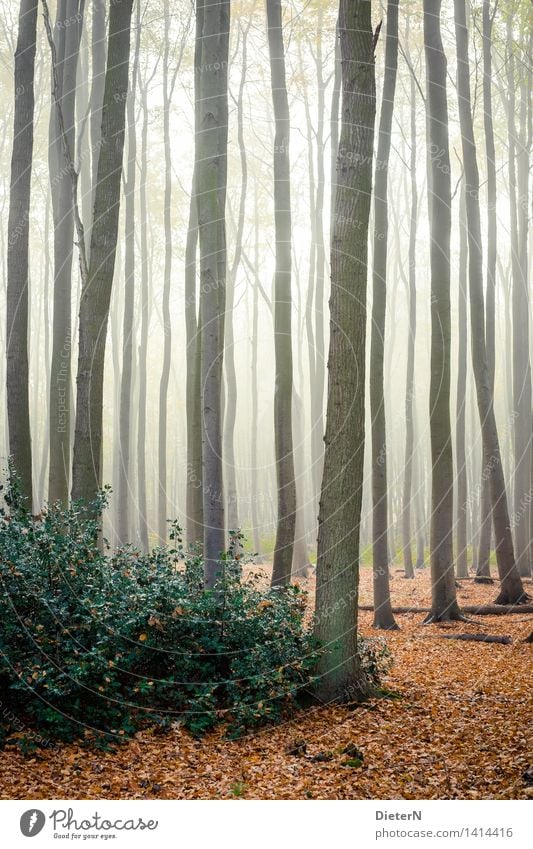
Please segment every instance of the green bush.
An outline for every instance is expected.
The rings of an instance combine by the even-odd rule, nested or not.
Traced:
[[[96,544],[107,493],[102,493],[90,508],[77,503],[67,511],[51,506],[36,522],[26,511],[12,476],[4,497],[8,509],[0,509],[0,686],[5,714],[0,716],[4,737],[25,738],[20,726],[36,728],[50,739],[66,740],[81,736],[101,741],[128,735],[147,722],[166,724],[179,720],[194,733],[202,733],[218,722],[227,724],[230,735],[282,717],[296,704],[297,696],[312,685],[312,672],[321,650],[304,622],[306,594],[295,585],[283,591],[260,588],[254,578],[241,579],[240,563],[229,549],[217,588],[208,592],[203,589],[203,565],[200,556],[184,552],[178,524],[171,525],[171,547],[154,549],[148,556],[129,546],[104,556]],[[369,668],[380,662],[369,649]],[[6,715],[17,718],[16,725],[6,720]]]

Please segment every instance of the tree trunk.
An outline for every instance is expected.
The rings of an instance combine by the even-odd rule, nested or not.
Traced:
[[[508,58],[507,63],[507,87],[509,98],[507,106],[508,140],[509,198],[512,269],[513,377],[514,442],[514,503],[513,524],[517,566],[520,574],[524,576],[529,575],[529,506],[527,500],[530,487],[531,447],[531,415],[532,401],[529,347],[529,295],[527,273],[520,260],[520,236],[518,228],[519,211],[524,189],[526,193],[526,205],[528,177],[526,163],[525,187],[520,186],[520,179],[524,179],[523,168],[520,167],[521,153],[515,122],[516,103],[515,90],[516,83],[513,35],[511,18],[509,17],[507,27]],[[517,176],[517,164],[520,172]]]
[[[373,580],[375,613],[373,627],[390,630],[397,628],[391,609],[389,577],[388,525],[387,445],[383,371],[386,316],[387,283],[388,198],[387,193],[388,171],[397,69],[398,45],[398,0],[387,0],[387,25],[385,55],[385,67],[374,185],[373,291],[371,332],[370,371],[370,399],[372,456]]]
[[[416,87],[414,77],[410,74],[410,171],[411,199],[409,241],[408,313],[409,312],[405,402],[406,435],[405,440],[405,464],[402,520],[403,556],[405,577],[409,579],[414,578],[414,572],[412,556],[411,515],[414,437],[414,400],[415,386],[414,373],[417,311],[416,304],[416,242],[418,207],[418,193],[416,176],[417,160],[416,131]],[[409,17],[407,17],[407,27],[409,27]]]
[[[277,529],[273,563],[272,586],[284,586],[290,582],[295,532],[296,495],[294,470],[292,426],[292,385],[293,381],[291,319],[291,243],[292,239],[289,140],[290,128],[288,99],[286,86],[281,4],[280,0],[266,0],[267,23],[275,129],[274,150],[274,186],[276,265],[274,285],[274,330],[276,375],[274,397],[274,421],[278,508]]]
[[[78,19],[80,8],[78,0],[61,0],[57,8],[54,36],[57,56],[56,73],[59,89],[51,105],[49,157],[51,189],[54,223],[54,281],[52,349],[50,389],[49,472],[48,498],[51,503],[58,501],[64,505],[68,504],[71,458],[71,425],[70,406],[72,390],[71,377],[72,330],[71,323],[72,296],[72,273],[74,218],[72,180],[66,162],[59,116],[59,106],[62,112],[65,136],[73,158],[75,147],[75,110],[77,69],[81,37],[82,21]]]
[[[197,78],[199,88],[196,141],[196,165],[200,260],[200,293],[202,432],[204,551],[204,577],[206,588],[212,588],[220,571],[221,555],[225,546],[225,531],[222,463],[222,419],[221,400],[223,365],[226,259],[225,208],[227,180],[228,68],[230,0],[218,0],[208,3],[202,0],[197,5],[197,15],[202,15],[202,66]]]
[[[14,83],[14,125],[10,183],[7,260],[6,327],[6,384],[9,437],[9,452],[20,481],[22,493],[28,500],[28,508],[32,503],[32,454],[29,403],[28,313],[29,293],[29,230],[33,152],[34,88],[35,55],[36,51],[37,0],[21,0],[19,15],[19,26],[15,58]]]
[[[431,554],[432,604],[428,621],[458,620],[461,615],[456,599],[453,557],[453,466],[450,413],[450,262],[451,196],[447,93],[446,94],[447,64],[442,44],[440,21],[442,0],[424,0],[424,39],[427,81],[427,132],[431,291],[430,432],[432,463]]]
[[[140,202],[140,248],[141,270],[141,292],[140,307],[141,317],[139,359],[138,369],[139,379],[137,442],[138,505],[139,519],[139,533],[141,549],[146,553],[149,549],[146,472],[146,424],[147,402],[147,354],[150,317],[148,252],[147,171],[148,139],[148,127],[149,113],[148,108],[147,85],[140,83],[143,117],[141,140],[141,161],[139,186]],[[137,8],[137,25],[140,26],[140,4]]]
[[[479,177],[471,108],[469,59],[468,54],[468,34],[466,23],[465,0],[454,0],[457,53],[457,86],[465,179],[466,211],[468,238],[471,333],[472,360],[481,426],[485,468],[490,480],[492,512],[498,568],[501,585],[498,603],[518,603],[524,600],[522,583],[515,563],[504,476],[493,403],[493,395],[486,350],[485,333],[480,211],[479,204]]]
[[[101,467],[104,359],[117,240],[120,203],[120,185],[125,128],[125,113],[128,84],[132,0],[114,0],[110,7],[108,44],[96,189],[89,264],[80,303],[76,417],[72,482],[72,498],[91,502],[101,484]]]
[[[135,115],[135,103],[140,47],[140,27],[136,27],[136,40],[130,87],[127,99],[128,149],[124,197],[125,209],[124,258],[124,307],[122,337],[122,366],[120,384],[118,488],[118,521],[117,530],[119,543],[123,545],[130,540],[130,504],[132,490],[132,471],[130,458],[131,444],[130,428],[131,416],[134,321],[135,277],[135,194],[137,146]]]
[[[458,344],[456,422],[455,438],[456,448],[456,468],[457,490],[456,520],[457,526],[456,536],[457,544],[456,567],[456,577],[461,578],[468,577],[467,546],[467,509],[468,489],[465,442],[466,438],[466,406],[467,394],[466,390],[467,368],[467,268],[468,254],[464,178],[461,184],[460,215],[458,287]]]
[[[172,191],[170,133],[170,92],[169,79],[170,17],[169,0],[164,1],[164,27],[165,31],[163,57],[163,126],[164,148],[164,260],[162,310],[163,332],[163,360],[159,391],[158,450],[158,536],[160,545],[166,544],[167,538],[167,422],[168,416],[167,403],[170,374],[172,335],[170,309],[170,298],[172,263],[171,198]]]
[[[355,701],[366,697],[369,687],[360,663],[357,644],[357,615],[359,572],[359,538],[363,476],[364,438],[367,247],[371,188],[375,108],[374,42],[371,24],[371,7],[365,0],[341,0],[339,12],[343,95],[342,120],[337,169],[337,183],[331,254],[331,275],[329,371],[324,467],[319,514],[315,633],[328,652],[318,663],[317,695],[323,700]]]
[[[237,101],[237,130],[241,169],[241,185],[234,256],[229,273],[226,296],[225,343],[226,396],[224,433],[224,450],[227,511],[227,531],[236,531],[240,529],[239,518],[234,439],[237,408],[237,392],[238,386],[235,365],[233,309],[236,281],[242,255],[243,236],[245,220],[246,200],[248,180],[248,170],[244,136],[244,123],[243,100],[247,69],[247,39],[251,21],[242,31],[242,68]]]

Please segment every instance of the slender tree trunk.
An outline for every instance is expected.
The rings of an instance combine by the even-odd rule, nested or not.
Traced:
[[[447,93],[446,94],[447,66],[441,38],[441,0],[424,0],[424,39],[427,81],[428,149],[431,294],[430,432],[432,463],[431,553],[432,606],[428,621],[459,619],[461,615],[456,599],[453,557],[453,464],[450,413],[450,354],[451,342],[450,313],[450,262],[451,196]]]
[[[468,234],[471,334],[472,359],[481,427],[485,466],[490,479],[492,510],[498,568],[501,585],[498,603],[514,604],[524,600],[522,583],[515,563],[504,476],[493,404],[493,395],[486,353],[481,238],[481,226],[479,202],[479,176],[471,110],[470,79],[468,52],[468,34],[466,23],[465,0],[454,0],[457,50],[457,85],[465,178],[466,210]]]
[[[201,0],[197,4],[197,15],[202,15],[202,68],[197,77],[199,87],[196,142],[196,166],[200,259],[200,292],[202,432],[204,549],[204,577],[206,588],[214,587],[225,544],[225,531],[222,463],[222,419],[221,400],[223,365],[226,262],[225,206],[227,182],[228,68],[230,0],[217,0],[207,3]]]
[[[259,524],[257,474],[258,476],[258,306],[259,292],[257,282],[253,287],[252,327],[251,384],[251,442],[250,446],[251,454],[250,458],[251,474],[252,478],[251,493],[252,500],[251,509],[254,552],[261,558]],[[258,276],[259,273],[259,209],[258,194],[256,185],[254,201],[254,266]]]
[[[130,457],[132,441],[130,431],[132,407],[132,389],[135,283],[135,193],[137,146],[135,115],[135,106],[140,44],[140,27],[136,26],[136,40],[131,79],[131,86],[128,92],[127,105],[128,150],[124,196],[125,208],[124,259],[124,305],[122,339],[122,367],[120,383],[118,488],[118,524],[117,528],[119,544],[124,544],[129,541],[131,529],[130,504],[133,487],[131,462]]]
[[[274,153],[274,192],[276,247],[276,267],[274,285],[274,323],[276,379],[274,397],[274,420],[278,505],[278,516],[272,578],[272,586],[283,586],[290,582],[295,531],[296,495],[293,452],[292,421],[292,389],[293,377],[291,323],[291,248],[292,238],[289,139],[290,130],[289,111],[286,83],[281,4],[280,0],[266,0],[267,22],[275,128]]]
[[[311,392],[312,408],[311,412],[312,454],[312,465],[316,498],[318,498],[322,478],[324,450],[324,415],[325,367],[324,308],[325,243],[324,226],[325,171],[324,148],[325,85],[323,70],[322,36],[323,22],[323,7],[319,5],[317,15],[316,66],[318,87],[317,96],[317,131],[316,135],[317,175],[315,212],[316,258],[316,268],[314,302],[315,324],[315,368],[314,379],[311,384]]]
[[[187,526],[187,541],[190,546],[198,543],[203,539],[202,448],[201,364],[201,322],[197,314],[197,267],[198,233],[197,168],[196,162],[193,172],[185,257],[185,315],[186,337],[186,385],[187,439],[186,502]],[[196,30],[194,64],[195,92],[195,118],[196,132],[199,132],[200,124],[200,76],[202,69],[203,2],[198,2],[196,10]]]
[[[147,175],[148,127],[149,113],[148,108],[147,85],[140,84],[142,102],[143,120],[141,138],[141,161],[139,186],[140,200],[140,248],[141,270],[141,300],[140,304],[141,320],[138,374],[139,381],[137,444],[138,501],[140,546],[147,553],[149,546],[147,504],[146,461],[146,427],[147,405],[147,359],[148,337],[150,319],[148,249]],[[140,3],[137,8],[137,25],[140,26]]]
[[[110,7],[108,44],[97,177],[89,265],[83,285],[80,307],[76,418],[72,483],[72,498],[91,502],[101,484],[101,470],[104,358],[117,242],[120,201],[120,185],[125,128],[125,112],[128,84],[132,0],[114,0]]]
[[[82,20],[77,20],[83,9],[77,0],[61,0],[57,8],[54,36],[57,54],[56,76],[59,90],[51,103],[49,157],[54,226],[54,285],[52,351],[50,389],[49,474],[48,497],[50,502],[68,503],[71,457],[71,426],[70,405],[72,392],[71,373],[72,330],[71,323],[72,297],[72,273],[74,218],[72,180],[66,163],[59,114],[61,108],[66,138],[73,158],[75,146],[75,109],[77,69],[81,37]]]
[[[387,445],[383,371],[386,316],[387,279],[388,199],[387,193],[388,171],[397,69],[398,45],[398,0],[387,0],[387,25],[385,55],[385,71],[379,128],[374,187],[373,297],[372,306],[370,369],[370,398],[372,454],[372,497],[373,502],[372,519],[373,551],[374,627],[389,630],[397,628],[392,611],[389,580],[388,524]]]
[[[359,576],[359,539],[363,477],[364,441],[366,301],[368,233],[371,189],[375,109],[374,41],[371,24],[371,7],[365,0],[341,0],[339,11],[343,97],[341,133],[337,167],[337,184],[331,255],[330,343],[328,365],[329,372],[324,467],[319,513],[315,633],[328,652],[318,663],[317,695],[323,700],[355,701],[366,697],[369,687],[361,667],[357,643],[357,616]]]
[[[159,476],[158,493],[158,535],[160,544],[165,544],[167,539],[167,426],[168,412],[167,408],[168,390],[170,375],[172,335],[170,309],[170,299],[172,264],[171,198],[172,192],[171,169],[169,57],[170,39],[170,17],[169,0],[165,0],[164,7],[165,34],[163,56],[163,123],[165,176],[164,183],[164,262],[162,312],[163,328],[163,361],[159,391],[158,454],[158,472]]]
[[[527,276],[520,260],[520,238],[518,228],[518,211],[520,207],[518,195],[522,195],[523,189],[517,182],[517,163],[520,168],[520,142],[517,138],[515,119],[516,106],[515,85],[515,66],[512,22],[509,16],[507,27],[508,60],[507,65],[507,87],[509,99],[507,106],[508,136],[509,199],[512,271],[513,375],[514,445],[514,502],[513,525],[517,567],[522,576],[529,574],[529,506],[527,501],[530,485],[531,447],[531,410],[532,406],[531,375],[529,351],[529,296]],[[520,169],[520,177],[524,178],[523,170]],[[526,170],[526,188],[528,179]]]
[[[244,136],[244,121],[243,100],[247,69],[247,41],[251,21],[242,31],[242,68],[237,103],[237,131],[242,177],[234,255],[228,277],[226,296],[225,348],[226,394],[224,440],[225,477],[227,506],[227,531],[239,531],[239,516],[234,443],[237,408],[237,378],[235,364],[233,311],[236,281],[242,255],[242,251],[248,179],[248,170]]]
[[[416,308],[416,243],[418,208],[418,192],[416,176],[417,160],[416,127],[416,87],[414,77],[410,74],[410,174],[411,198],[409,240],[408,308],[409,312],[405,402],[406,439],[405,444],[405,464],[402,521],[404,576],[409,579],[414,578],[411,542],[412,538],[411,515],[413,470],[414,424],[413,420],[415,384],[414,375],[417,309]],[[410,26],[408,17],[406,26]]]
[[[28,312],[29,294],[29,231],[33,153],[34,91],[37,13],[37,0],[21,0],[19,15],[19,28],[15,55],[14,88],[15,92],[13,146],[12,150],[8,225],[6,323],[6,351],[7,361],[6,376],[7,410],[9,433],[9,452],[20,481],[22,491],[31,509],[32,497],[32,453],[29,402]]]
[[[457,542],[456,573],[458,578],[468,578],[467,545],[467,508],[468,488],[465,445],[466,437],[466,410],[467,394],[466,390],[467,366],[467,269],[468,255],[465,188],[463,179],[461,186],[460,213],[460,231],[458,285],[458,352],[457,375],[456,420],[456,468],[457,490],[456,521],[457,525],[456,538]]]

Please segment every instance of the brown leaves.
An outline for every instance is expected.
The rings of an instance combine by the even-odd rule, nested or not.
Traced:
[[[28,759],[13,745],[4,751],[0,760],[0,797],[5,798],[113,798],[314,799],[532,798],[531,730],[532,696],[530,690],[532,667],[531,646],[521,642],[531,630],[531,622],[523,622],[521,617],[485,617],[482,624],[455,623],[445,632],[512,634],[512,645],[426,639],[444,632],[439,625],[422,626],[422,615],[410,613],[397,616],[402,631],[384,635],[396,661],[384,686],[402,696],[398,699],[381,698],[353,710],[342,707],[319,707],[300,712],[287,724],[268,728],[237,741],[225,740],[222,728],[197,741],[176,724],[166,735],[147,727],[113,752],[100,753],[76,744],[43,749]],[[412,581],[393,578],[392,591],[395,605],[427,606],[430,595],[428,575],[425,570]],[[491,600],[495,588],[464,581],[458,592],[461,599],[476,604]],[[362,602],[371,601],[371,573],[363,568]],[[361,632],[371,636],[372,612],[360,614]],[[149,637],[145,632],[137,637],[142,643]],[[156,616],[147,625],[157,629]],[[174,615],[186,614],[180,607]]]

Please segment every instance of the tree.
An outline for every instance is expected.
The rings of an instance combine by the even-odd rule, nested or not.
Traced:
[[[91,502],[101,484],[101,467],[104,360],[118,231],[120,200],[120,186],[125,129],[125,112],[128,87],[131,21],[133,0],[115,0],[110,6],[107,56],[93,221],[91,234],[89,263],[85,257],[85,270],[82,276],[82,290],[79,321],[79,343],[76,416],[72,479],[72,498]]]
[[[492,26],[496,5],[492,16],[490,12],[490,0],[483,0],[482,17],[483,61],[483,106],[487,179],[487,248],[485,330],[487,357],[492,392],[494,392],[495,346],[495,282],[497,247],[496,182],[495,148],[492,109]],[[476,577],[483,580],[490,579],[491,502],[489,477],[482,474],[481,518],[480,541]]]
[[[248,61],[247,42],[252,19],[251,16],[246,26],[241,28],[242,40],[242,67],[238,93],[236,100],[237,114],[237,131],[241,170],[241,186],[237,218],[234,255],[229,269],[226,295],[225,350],[226,392],[225,398],[224,451],[227,510],[227,531],[237,531],[239,527],[239,517],[234,444],[237,409],[237,377],[235,363],[233,314],[236,282],[242,254],[248,179],[248,167],[244,136],[244,120],[243,101]]]
[[[200,260],[200,321],[201,345],[202,438],[204,549],[204,580],[207,589],[214,587],[225,544],[225,531],[222,463],[222,421],[221,398],[223,365],[225,292],[227,254],[226,250],[225,209],[227,181],[228,91],[229,16],[230,0],[217,0],[207,3],[201,0],[197,4],[197,16],[201,16],[202,63],[196,79],[199,86],[195,159]]]
[[[6,375],[7,413],[9,433],[9,451],[20,481],[22,492],[32,504],[32,454],[29,401],[28,320],[29,285],[29,231],[33,153],[34,91],[37,15],[37,0],[21,0],[18,22],[19,26],[15,58],[14,83],[14,125],[10,183],[7,260],[6,333],[6,352],[7,362]]]
[[[416,306],[416,246],[418,207],[418,193],[416,172],[417,164],[416,113],[416,84],[413,71],[410,75],[410,182],[411,196],[409,240],[408,309],[409,313],[405,400],[405,419],[406,425],[404,479],[402,522],[403,554],[405,578],[414,578],[411,543],[411,512],[413,469],[414,425],[415,360],[416,324],[417,311]],[[409,24],[411,18],[407,17],[405,56],[408,56]]]
[[[130,430],[132,405],[131,400],[132,391],[134,316],[135,286],[135,195],[137,147],[137,134],[135,118],[135,102],[138,74],[141,28],[137,26],[130,87],[128,91],[126,110],[128,137],[126,172],[124,192],[125,211],[124,238],[124,306],[122,336],[122,367],[120,378],[119,434],[118,469],[118,502],[117,506],[118,518],[117,536],[120,544],[124,545],[130,538],[130,507],[132,482],[131,477],[131,441]]]
[[[274,427],[278,506],[277,529],[273,563],[272,586],[283,586],[290,582],[295,532],[296,500],[292,428],[292,391],[293,377],[291,323],[291,253],[292,235],[289,146],[290,140],[290,121],[285,69],[281,0],[266,0],[268,39],[275,129],[274,150],[274,189],[276,264],[274,286],[274,333],[275,355]]]
[[[467,361],[467,271],[468,255],[465,187],[463,178],[461,185],[459,228],[458,311],[457,393],[456,404],[456,425],[455,434],[457,493],[456,518],[457,526],[456,539],[457,543],[456,572],[458,578],[468,578],[467,547],[467,500],[468,488],[465,441],[466,437]]]
[[[389,630],[397,629],[392,610],[390,596],[388,534],[387,442],[383,375],[387,284],[388,199],[387,194],[388,172],[397,70],[398,50],[398,0],[387,0],[387,25],[385,51],[385,68],[374,183],[373,295],[371,333],[370,372],[370,409],[371,413],[373,530],[374,627]]]
[[[77,73],[83,16],[78,0],[61,0],[57,8],[54,36],[57,60],[55,78],[59,90],[53,93],[50,121],[49,166],[54,225],[54,280],[52,354],[50,370],[49,437],[49,472],[48,497],[50,502],[61,501],[65,506],[68,502],[71,460],[71,420],[70,409],[72,392],[71,369],[72,334],[71,320],[72,300],[72,269],[74,224],[73,191],[71,176],[67,167],[59,114],[61,110],[66,142],[73,158],[75,149],[75,110]]]
[[[465,174],[466,216],[467,223],[472,360],[481,426],[484,460],[490,482],[491,501],[497,560],[501,589],[497,602],[505,604],[519,603],[525,599],[522,583],[515,562],[505,483],[493,402],[492,382],[488,366],[485,333],[481,233],[481,220],[479,202],[479,175],[471,109],[470,76],[468,53],[468,33],[466,23],[465,0],[454,0],[457,53],[457,84],[464,170]]]
[[[342,120],[338,155],[331,259],[330,340],[328,366],[328,389],[324,465],[319,514],[315,633],[328,651],[321,659],[318,668],[317,694],[323,700],[357,700],[366,697],[368,687],[360,663],[357,646],[357,614],[359,571],[359,538],[363,476],[364,429],[367,247],[370,204],[375,110],[374,38],[372,33],[370,4],[364,0],[340,0],[339,23],[342,69]]]
[[[456,599],[453,559],[453,464],[450,413],[450,354],[451,340],[450,317],[450,264],[451,196],[447,93],[446,94],[447,64],[442,43],[440,26],[441,0],[424,0],[424,40],[427,81],[427,138],[430,247],[431,297],[430,430],[432,465],[431,558],[432,604],[428,621],[452,620],[462,618]]]
[[[197,188],[197,168],[195,163],[193,171],[185,254],[185,320],[186,342],[186,390],[187,430],[186,505],[187,525],[186,529],[188,545],[192,545],[203,539],[202,448],[201,366],[201,325],[197,312],[197,291],[198,211]],[[202,71],[202,51],[203,3],[198,1],[196,9],[196,25],[194,64],[195,96],[195,130],[197,134],[200,130],[200,75]]]

